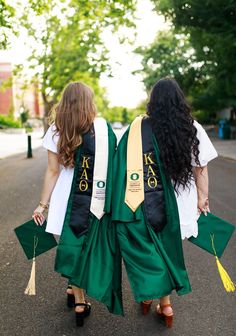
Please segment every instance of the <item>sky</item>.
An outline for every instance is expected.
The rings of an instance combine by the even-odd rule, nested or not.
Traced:
[[[137,12],[136,29],[137,36],[133,45],[125,44],[120,44],[118,36],[113,34],[108,30],[102,35],[109,52],[109,58],[113,76],[112,78],[103,73],[100,83],[106,88],[107,96],[111,106],[125,106],[129,108],[135,107],[142,101],[146,99],[145,89],[142,82],[142,77],[140,74],[133,75],[132,72],[141,68],[141,56],[134,54],[133,50],[139,46],[147,46],[153,41],[158,31],[168,28],[168,24],[165,22],[163,17],[154,12],[152,3],[148,0],[138,0]],[[24,63],[29,54],[29,50],[23,46],[23,41],[26,37],[22,31],[22,36],[14,40],[14,49],[11,51],[0,51],[0,62],[11,60],[14,63]],[[134,32],[127,29],[122,32],[133,38]]]
[[[136,26],[137,37],[134,45],[121,45],[118,40],[118,37],[115,38],[112,34],[107,33],[104,39],[110,51],[109,55],[112,66],[113,74],[113,79],[102,75],[101,84],[106,87],[111,107],[112,106],[124,106],[132,108],[137,106],[142,101],[146,98],[145,88],[142,82],[142,76],[137,74],[133,76],[132,72],[141,68],[141,57],[132,51],[139,46],[146,46],[152,43],[158,31],[169,28],[163,17],[154,12],[152,3],[148,0],[139,0],[138,3],[136,16],[137,18],[136,22],[137,28]]]

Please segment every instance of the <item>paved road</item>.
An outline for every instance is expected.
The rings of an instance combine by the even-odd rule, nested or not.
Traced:
[[[125,313],[125,318],[110,315],[103,306],[92,301],[93,305],[92,315],[82,329],[75,328],[73,312],[68,311],[65,305],[65,297],[64,293],[66,281],[53,271],[54,250],[37,258],[37,297],[28,297],[23,294],[30,273],[31,263],[26,261],[13,233],[13,228],[29,218],[33,209],[39,200],[40,188],[42,181],[42,176],[46,163],[46,157],[43,149],[39,149],[34,152],[35,157],[30,160],[25,159],[24,155],[6,158],[0,162],[0,225],[1,229],[0,254],[0,335],[5,336],[39,336],[43,335],[52,336],[70,336],[79,335],[90,336],[94,335],[103,336],[144,336],[161,335],[190,336],[236,336],[236,293],[227,294],[223,289],[217,273],[214,258],[188,242],[184,244],[187,265],[192,285],[193,292],[187,296],[179,297],[173,293],[173,303],[175,311],[175,324],[172,330],[166,329],[155,316],[154,307],[151,314],[146,317],[140,316],[139,305],[134,303],[127,280],[125,272],[123,285]],[[211,210],[236,224],[236,212],[235,208],[236,200],[236,162],[218,159],[210,165],[211,183]],[[222,262],[234,279],[236,279],[236,233],[222,258]]]
[[[213,138],[211,139],[220,157],[229,158],[235,160],[236,160],[236,140],[220,140],[216,138]]]

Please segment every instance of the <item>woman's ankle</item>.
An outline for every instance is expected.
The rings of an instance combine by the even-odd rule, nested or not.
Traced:
[[[154,301],[152,300],[146,300],[142,301],[144,304],[150,304]]]
[[[73,289],[71,288],[67,288],[67,291],[66,289],[67,294],[74,294],[73,291]]]
[[[161,306],[171,304],[170,297],[171,296],[166,296],[161,298],[160,299],[160,304]]]

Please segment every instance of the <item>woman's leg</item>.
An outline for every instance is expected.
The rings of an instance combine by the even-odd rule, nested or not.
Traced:
[[[73,291],[72,287],[70,283],[70,281],[68,281],[67,294],[71,294],[70,295],[74,294]]]
[[[72,287],[70,281],[71,280],[68,280],[68,284],[66,292],[67,292],[67,307],[69,308],[73,308],[75,304],[75,299]]]
[[[80,288],[73,285],[72,284],[72,288],[75,298],[75,303],[85,303],[85,300],[84,293],[83,289]],[[84,311],[84,307],[76,306],[75,309],[76,312],[80,312]]]

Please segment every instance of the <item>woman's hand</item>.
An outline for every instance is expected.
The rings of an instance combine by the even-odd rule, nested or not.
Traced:
[[[45,217],[43,213],[45,210],[45,208],[40,205],[34,210],[32,217],[33,218],[35,223],[38,225],[42,226],[45,220]]]
[[[209,211],[210,213],[208,196],[209,189],[208,184],[209,186],[208,175],[208,170],[207,166],[203,167],[194,167],[193,171],[196,183],[198,199],[198,203],[197,205],[199,213],[199,214],[204,213],[206,216]]]
[[[48,164],[46,172],[44,178],[44,182],[42,191],[41,196],[41,201],[40,201],[38,206],[34,211],[32,217],[37,225],[41,225],[43,224],[45,220],[44,211],[48,209],[48,203],[50,199],[53,190],[56,184],[58,177],[60,173],[60,165],[58,159],[58,155],[55,153],[48,150]]]
[[[209,201],[207,197],[203,197],[205,198],[198,198],[198,208],[200,215],[203,212],[205,216],[206,216],[209,211],[210,213],[209,205]]]

